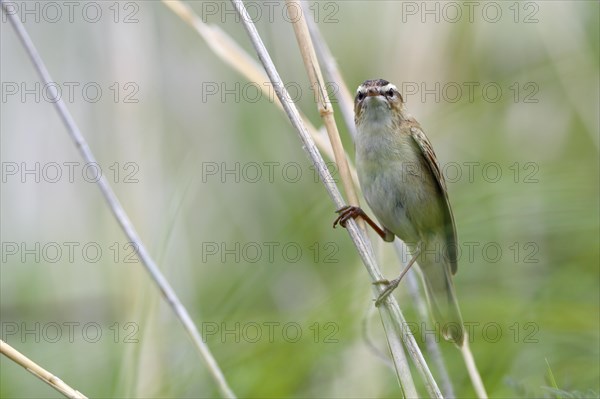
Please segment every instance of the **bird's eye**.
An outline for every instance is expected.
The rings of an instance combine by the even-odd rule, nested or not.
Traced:
[[[366,96],[365,92],[362,92],[362,91],[358,93],[357,96],[358,101],[362,101],[365,97]]]
[[[389,97],[393,97],[394,95],[394,91],[393,89],[389,89],[386,93],[387,96]]]

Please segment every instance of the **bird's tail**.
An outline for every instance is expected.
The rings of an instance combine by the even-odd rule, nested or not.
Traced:
[[[450,260],[439,251],[434,251],[432,244],[422,249],[418,259],[418,263],[421,270],[427,297],[429,307],[434,319],[439,325],[439,329],[445,339],[456,344],[459,348],[463,344],[465,335],[461,313],[458,304],[453,285]]]

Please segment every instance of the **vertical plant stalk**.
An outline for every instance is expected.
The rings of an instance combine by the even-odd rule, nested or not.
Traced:
[[[320,67],[318,62],[300,3],[294,0],[286,0],[289,16],[290,10],[295,9],[298,16],[292,20],[292,24],[308,77],[315,94],[315,98],[319,113],[324,123],[334,152],[335,160],[349,204],[355,206],[359,206],[359,202],[352,182],[347,159],[342,144],[334,117],[334,112],[329,98]]]
[[[463,345],[460,349],[473,386],[479,399],[487,399],[488,397],[486,390],[480,375],[470,348],[469,343],[469,337],[465,329],[465,337]]]
[[[302,121],[299,114],[274,65],[255,26],[246,10],[242,0],[231,0],[242,21],[244,27],[265,69],[290,121],[298,133],[304,148],[317,170],[324,185],[334,204],[338,208],[344,205],[342,197],[312,139]],[[379,308],[390,346],[401,344],[397,337],[401,338],[421,375],[430,396],[440,399],[442,396],[417,344],[408,327],[393,296],[389,296]],[[346,229],[358,251],[363,262],[373,281],[379,281],[383,278],[374,258],[371,248],[363,232],[354,220],[349,220]],[[378,295],[385,289],[379,285],[373,284],[374,294]]]
[[[207,345],[203,341],[197,328],[187,311],[149,253],[104,175],[96,182],[108,206],[129,240],[136,245],[138,257],[165,299],[190,336],[195,346],[205,363],[222,396],[228,398],[235,398],[235,396]],[[4,0],[0,0],[4,12],[8,17],[38,73],[43,83],[50,88],[51,98],[70,136],[83,159],[88,163],[96,163],[95,157],[63,100],[58,94],[57,90],[49,73],[32,41],[17,15],[6,9],[6,4]]]
[[[353,98],[345,82],[334,58],[325,40],[324,40],[316,23],[313,18],[305,18],[309,32],[315,45],[317,55],[324,67],[325,73],[329,81],[337,84],[335,95],[339,102],[340,110],[347,128],[353,140],[356,135],[356,129],[354,121]],[[307,2],[302,2],[303,7],[303,11],[307,16],[309,13],[305,6]]]
[[[455,398],[454,389],[440,349],[436,337],[429,334],[425,334],[424,338],[427,351],[438,370],[438,381],[440,381],[440,387],[445,398]],[[405,279],[409,294],[412,299],[421,320],[423,324],[429,320],[429,312],[427,306],[419,287],[416,269],[411,269],[404,278]],[[407,252],[404,251],[405,247],[400,240],[395,240],[394,245],[399,260],[404,269],[404,264],[402,254]]]
[[[85,395],[78,391],[72,388],[55,375],[49,372],[27,357],[12,347],[2,340],[0,340],[0,352],[16,363],[20,365],[37,377],[68,398],[77,399],[88,399]]]

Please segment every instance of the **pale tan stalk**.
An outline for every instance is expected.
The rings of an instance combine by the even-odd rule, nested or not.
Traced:
[[[42,367],[2,340],[0,340],[0,352],[7,357],[24,368],[59,392],[67,398],[78,399],[88,399],[85,395],[69,386],[59,378]]]
[[[306,23],[303,12],[300,12],[298,16],[292,23],[304,64],[310,81],[311,87],[313,87],[318,110],[326,128],[334,153],[335,159],[345,192],[350,205],[358,206],[359,202],[352,182],[348,164],[334,116],[334,111],[330,101],[322,74],[308,29]],[[293,5],[296,10],[301,9],[299,2],[294,0],[286,0],[288,7]]]
[[[463,346],[458,349],[460,349],[468,372],[473,386],[479,399],[487,399],[488,397],[486,390],[480,375],[477,367],[472,353],[469,346],[469,337],[465,329],[465,338]]]

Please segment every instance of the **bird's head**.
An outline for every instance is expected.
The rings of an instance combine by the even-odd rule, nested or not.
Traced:
[[[401,118],[404,105],[404,100],[395,85],[383,79],[378,79],[374,80],[368,80],[362,83],[358,88],[356,92],[354,107],[355,109],[355,120],[357,125],[367,120],[375,120],[394,119],[396,116]]]

